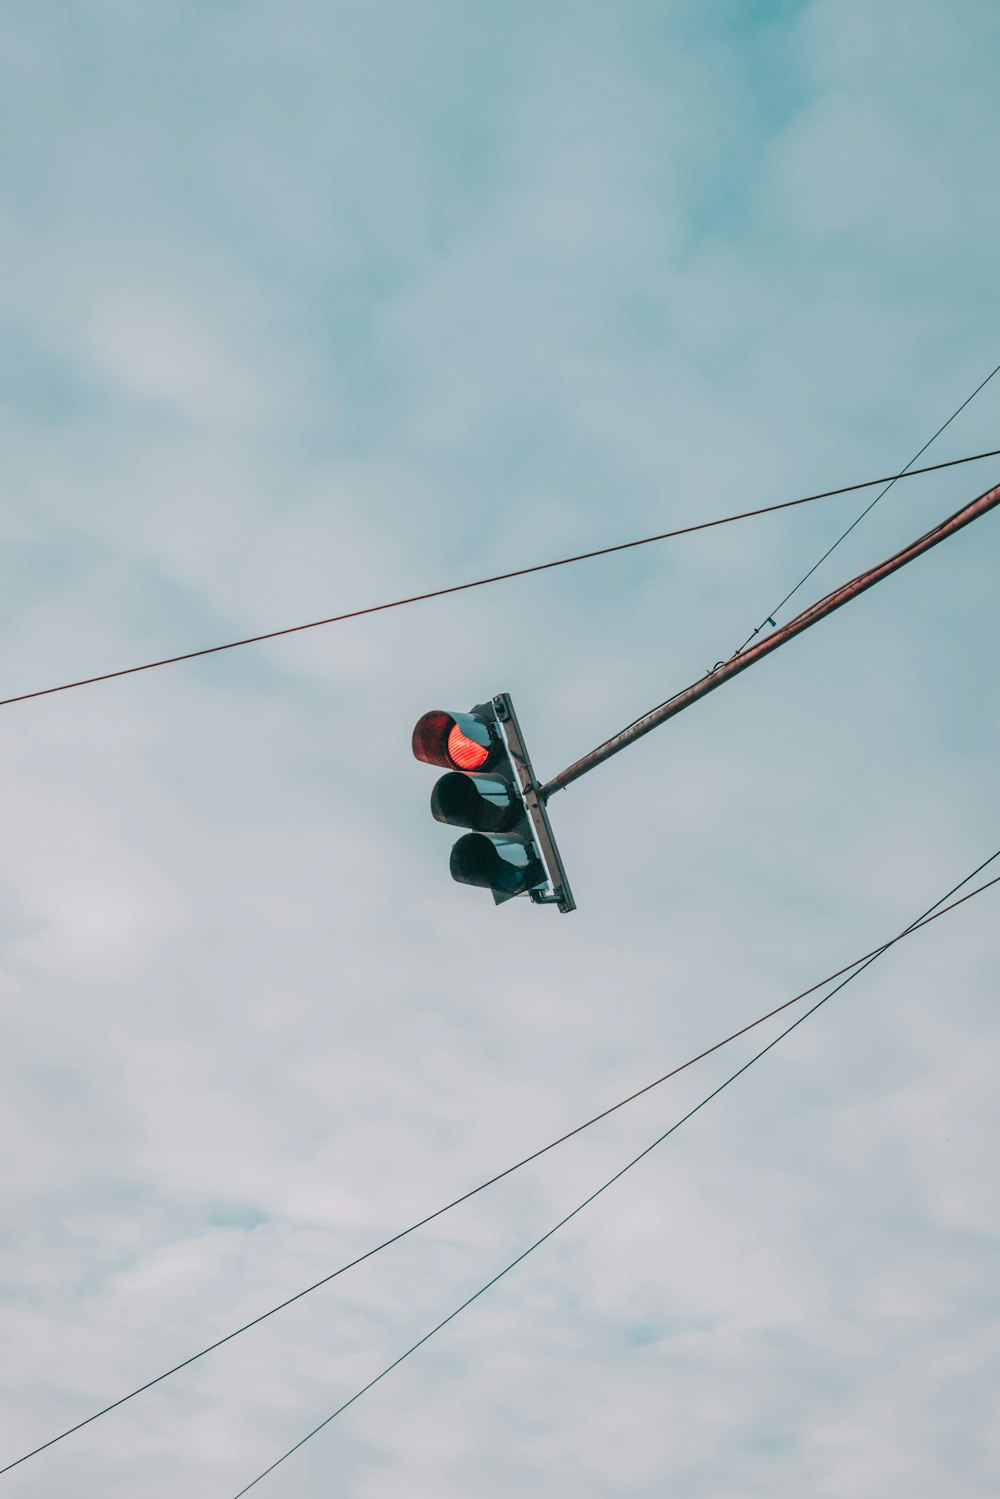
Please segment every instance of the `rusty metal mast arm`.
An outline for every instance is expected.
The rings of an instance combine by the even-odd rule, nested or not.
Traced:
[[[575,762],[540,788],[541,798],[547,799],[652,730],[837,609],[1000,504],[1000,485],[979,496],[947,519],[888,559],[857,576],[800,613],[765,639],[729,660]]]

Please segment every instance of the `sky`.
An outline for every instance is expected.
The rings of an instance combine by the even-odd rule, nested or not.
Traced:
[[[0,13],[1,697],[884,474],[900,468],[1000,361],[996,282],[999,11],[989,0],[533,2],[276,0],[8,1]],[[995,689],[997,515],[985,518],[553,799],[549,806],[579,908],[569,916],[452,884],[448,834],[427,813],[433,774],[409,755],[414,720],[511,691],[539,775],[547,777],[732,652],[863,507],[857,495],[1,710],[4,834],[0,842],[1,1466],[893,935],[996,851],[1000,718]],[[515,1271],[254,1490],[291,1499],[553,1499],[939,1499],[986,1499],[1000,1488],[997,895],[990,891],[886,955]],[[778,1033],[776,1020],[1,1480],[10,1498],[228,1499]],[[998,480],[990,462],[898,484],[801,591],[802,606],[916,536]],[[1000,447],[1000,375],[933,444],[926,462]]]

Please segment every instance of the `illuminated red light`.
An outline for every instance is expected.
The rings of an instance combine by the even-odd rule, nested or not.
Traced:
[[[447,740],[447,754],[452,763],[459,769],[465,771],[473,771],[482,767],[490,757],[490,749],[479,744],[465,735],[456,724],[450,730]]]
[[[413,730],[412,747],[414,756],[419,760],[448,769],[466,772],[476,772],[486,769],[496,757],[496,748],[487,723],[479,716],[472,714],[449,714],[439,710],[432,710],[421,717]]]
[[[439,710],[434,710],[423,715],[417,723],[413,732],[412,749],[415,758],[430,764],[448,767],[450,763],[447,755],[446,744],[449,728],[454,722],[451,716]]]

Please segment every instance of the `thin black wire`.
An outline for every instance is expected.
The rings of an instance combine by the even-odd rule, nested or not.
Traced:
[[[806,607],[783,626],[781,631],[754,647],[754,652],[766,654],[781,642],[781,635],[789,631],[794,634],[814,623],[878,581],[895,570],[985,512],[980,507],[981,502],[987,502],[986,510],[994,509],[1000,485],[983,492],[889,558],[875,564]],[[683,699],[696,700],[712,689],[707,683],[717,686],[729,676],[753,663],[753,655],[736,652],[728,661],[719,660],[694,683],[642,712],[639,716],[539,788],[545,800],[609,757],[605,752],[614,745],[613,754],[625,747],[623,741],[631,730],[646,722],[648,728],[657,726],[649,721]]]
[[[849,983],[874,962],[893,944],[889,943],[874,952],[850,974],[800,1016],[644,1149],[448,1315],[283,1454],[236,1494],[233,1499],[240,1499],[267,1476],[452,1321],[633,1168]],[[969,874],[905,929],[901,936],[914,930],[979,872],[1000,855],[1000,850]]]
[[[791,508],[886,483],[887,479],[883,477],[814,494],[745,512],[690,525],[663,533],[493,575],[291,626],[267,631],[221,644],[179,653],[126,668],[117,669],[0,699],[0,708],[17,703],[135,674],[346,621],[521,577],[739,521]],[[892,483],[898,479],[936,471],[1000,455],[1000,449],[952,460],[892,476]]]
[[[885,486],[794,586],[734,652],[732,656],[738,656],[767,625],[775,626],[775,616],[832,553],[874,508],[900,477],[908,475],[913,465],[929,448],[966,407],[985,387],[1000,370],[999,363],[937,430],[933,435],[914,455],[899,475],[887,480]]]
[[[762,1015],[545,1145],[308,1286],[170,1368],[51,1438],[0,1469],[0,1476],[108,1414],[352,1269],[534,1161],[772,1018],[919,929],[949,912],[1000,881],[998,876],[953,903],[915,923],[884,943]],[[1000,855],[999,851],[966,878],[972,878]]]

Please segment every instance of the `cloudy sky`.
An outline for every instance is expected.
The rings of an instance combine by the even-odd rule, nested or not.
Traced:
[[[1000,360],[996,305],[999,10],[992,0],[514,1],[9,0],[0,13],[0,389],[2,393],[2,696],[893,471],[908,459]],[[1,711],[4,829],[0,844],[2,1463],[13,1458],[899,930],[997,848],[996,577],[1000,520],[990,516],[551,802],[580,910],[570,917],[455,886],[408,737],[419,713],[512,691],[539,773],[547,777],[734,649],[862,506],[853,497]],[[895,950],[254,1493],[361,1499],[758,1499],[987,1499],[1000,1485],[995,896],[992,892]],[[747,1058],[775,1026],[734,1046],[182,1374],[0,1480],[11,1499],[227,1499]],[[803,604],[902,544],[1000,478],[990,463],[898,485],[801,592]],[[928,460],[1000,446],[1000,375],[932,447]]]

